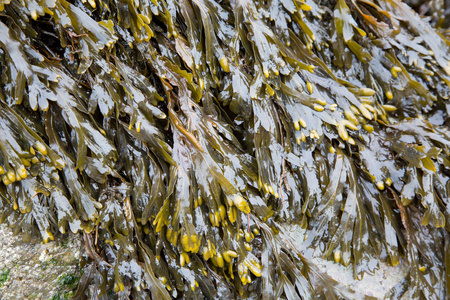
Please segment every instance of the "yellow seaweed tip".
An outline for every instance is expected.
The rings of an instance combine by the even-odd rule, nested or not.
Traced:
[[[43,155],[47,155],[47,150],[44,144],[43,144],[39,142],[36,145],[36,149]]]
[[[225,220],[226,214],[226,209],[224,205],[220,205],[218,209],[218,210],[221,220]]]
[[[327,104],[327,102],[319,98],[318,98],[314,101],[317,103],[323,106],[326,106]]]
[[[392,112],[397,110],[397,107],[392,105],[382,105],[383,109],[387,112]]]
[[[190,263],[190,259],[188,254],[186,252],[182,252],[184,253],[181,253],[180,258],[180,264],[182,268],[186,263],[188,264]]]
[[[251,213],[250,212],[250,207],[249,207],[247,202],[243,197],[238,195],[233,200],[235,206],[241,211],[247,214]]]
[[[246,250],[251,251],[252,249],[251,245],[249,243],[245,242],[244,241],[244,246]]]
[[[348,141],[349,137],[349,136],[344,124],[341,122],[339,122],[337,127],[338,131],[338,135],[345,141]]]
[[[235,251],[229,250],[228,249],[227,253],[229,256],[234,258],[238,257],[238,255]]]
[[[361,89],[360,90],[360,94],[363,96],[372,96],[376,93],[375,92],[373,89],[367,88],[363,88]]]
[[[355,26],[354,28],[356,29],[361,36],[365,37],[367,34],[365,31]]]
[[[17,172],[21,179],[23,179],[27,178],[27,172],[24,166],[21,166],[17,171]]]
[[[7,178],[9,177],[3,176],[2,180],[5,185],[10,185],[11,183],[11,181]]]
[[[181,243],[183,248],[186,252],[189,251],[190,251],[190,240],[188,235],[186,234],[184,234],[181,238]],[[166,231],[169,232],[169,229]]]
[[[295,121],[297,122],[294,122],[294,127],[298,132],[300,129],[300,127],[299,122]]]
[[[301,141],[304,142],[306,141],[306,137],[304,133],[302,131],[301,136]]]
[[[235,207],[230,207],[228,211],[228,218],[231,223],[234,223],[236,221],[237,215],[237,211]]]
[[[354,106],[352,106],[354,105],[350,106],[350,110],[356,115],[361,115],[360,111]]]
[[[355,125],[359,125],[359,122],[357,118],[354,113],[350,110],[345,110],[344,112],[344,116]]]
[[[161,282],[164,286],[167,282],[167,278],[165,277],[161,277],[163,276],[157,278],[161,281]]]
[[[230,71],[229,62],[228,64],[228,59],[225,57],[221,57],[219,61],[220,65],[225,72],[229,73]]]
[[[306,128],[307,125],[304,119],[300,119],[299,122],[300,125],[304,128]]]
[[[365,124],[362,126],[364,130],[365,130],[369,133],[372,133],[374,130],[373,126],[366,124]]]
[[[269,184],[268,186],[268,190],[271,195],[274,195],[274,190]]]
[[[394,78],[397,78],[398,74],[398,72],[402,72],[402,69],[399,67],[395,66],[391,68],[391,72]]]
[[[37,20],[38,16],[38,14],[36,10],[32,10],[34,11],[31,11],[31,16],[33,20]]]
[[[10,182],[14,182],[16,181],[16,177],[15,172],[11,171],[8,171],[6,175],[8,179]]]
[[[380,190],[384,190],[385,186],[383,181],[378,181],[376,184],[377,188]]]
[[[195,291],[195,289],[196,285],[195,287],[196,282],[195,280],[194,284],[191,285],[191,290],[194,291]],[[198,283],[197,284],[198,286]]]
[[[313,92],[313,86],[311,82],[307,82],[306,85],[308,91],[311,95]]]
[[[215,220],[216,218],[218,225],[221,220],[222,220],[220,215],[218,211],[217,210],[214,214],[215,216]]]
[[[215,258],[217,263],[218,267],[223,268],[224,266],[224,261],[223,257],[221,253],[218,253]]]
[[[337,251],[334,251],[334,259],[336,263],[339,263],[341,259],[341,252],[339,250],[335,250]]]
[[[269,190],[267,184],[263,183],[263,184],[262,186],[264,191],[267,195],[269,192]]]
[[[120,291],[124,291],[124,284],[121,282],[116,282],[114,285],[114,290],[117,294]]]
[[[53,242],[54,238],[54,237],[51,231],[46,230],[46,231],[43,237],[44,243],[46,243],[50,240],[52,240]]]
[[[5,173],[5,171],[3,167],[1,165],[0,168],[0,175],[6,174]]]
[[[30,167],[31,166],[31,162],[28,160],[24,158],[21,158],[21,160],[22,164],[26,167]]]
[[[311,6],[310,6],[306,4],[300,4],[300,8],[304,11],[309,11],[311,10]]]
[[[340,120],[342,121],[338,122],[347,128],[351,129],[352,130],[356,130],[354,131],[358,130],[358,127],[353,123],[347,120]]]
[[[387,178],[385,182],[387,186],[391,186],[392,184],[392,179],[391,178]]]
[[[366,107],[365,105],[361,104],[359,107],[359,109],[362,115],[369,120],[372,120],[373,118],[372,114],[369,111]]]
[[[391,91],[387,91],[385,94],[387,99],[390,100],[392,100],[393,99],[393,95]]]
[[[219,227],[220,225],[219,221],[216,214],[211,212],[210,215],[210,221],[213,227]]]
[[[311,138],[314,138],[319,139],[320,137],[318,133],[315,129],[313,129],[310,134]]]
[[[241,277],[241,281],[244,286],[247,284],[247,279],[245,275]]]
[[[150,24],[150,19],[146,16],[142,14],[139,14],[139,16],[142,20],[144,23],[149,24]]]
[[[136,131],[139,133],[141,130],[141,123],[139,120],[136,124]]]
[[[260,277],[261,277],[261,268],[259,268],[253,264],[249,262],[246,259],[244,262],[248,268],[255,276]],[[246,276],[248,276],[247,274]]]
[[[363,103],[363,105],[366,109],[367,108],[368,111],[374,114],[376,114],[377,111],[376,110],[372,105],[367,103]]]
[[[318,112],[322,112],[324,109],[324,107],[320,105],[314,105],[314,109]]]
[[[330,111],[334,112],[336,110],[337,106],[337,104],[331,104],[329,108],[330,110]]]
[[[231,259],[230,256],[229,256],[224,252],[222,255],[224,260],[225,260],[226,263],[231,263]]]
[[[249,244],[253,239],[254,238],[252,233],[247,231],[246,231],[244,235],[245,239]]]

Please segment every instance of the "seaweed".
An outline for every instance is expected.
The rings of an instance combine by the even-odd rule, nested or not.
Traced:
[[[352,268],[356,280],[374,271],[383,260],[394,266],[404,261],[408,266],[408,276],[385,296],[398,298],[408,290],[414,299],[442,299],[448,296],[450,187],[450,35],[448,31],[448,1],[429,1],[425,19],[406,4],[396,0],[340,0],[324,2],[296,0],[214,1],[206,0],[70,1],[0,0],[0,220],[28,237],[38,229],[44,241],[52,240],[57,232],[83,232],[86,252],[85,270],[78,283],[75,299],[107,299],[114,293],[119,299],[222,298],[304,299],[321,298],[370,299],[322,273],[310,260],[311,252]],[[284,224],[298,224],[308,232],[300,250],[283,228]]]

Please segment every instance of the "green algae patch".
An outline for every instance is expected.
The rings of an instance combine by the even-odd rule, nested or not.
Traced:
[[[4,283],[6,283],[10,278],[9,279],[10,269],[2,269],[0,273],[0,288],[3,287]]]
[[[58,282],[60,286],[64,286],[69,288],[70,289],[75,289],[77,286],[80,279],[80,277],[75,274],[63,274],[58,277]]]

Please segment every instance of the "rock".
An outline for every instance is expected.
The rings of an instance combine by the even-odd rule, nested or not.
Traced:
[[[283,224],[284,229],[288,232],[297,248],[314,264],[322,271],[338,282],[350,288],[356,292],[380,299],[384,299],[392,288],[406,277],[409,271],[406,263],[401,258],[399,265],[393,266],[385,262],[380,262],[379,268],[374,270],[374,274],[365,274],[361,280],[355,279],[353,275],[353,269],[352,265],[346,266],[331,259],[324,259],[318,251],[314,252],[310,249],[305,249],[303,245],[305,230],[298,225]],[[409,299],[409,294],[405,293],[401,299]]]
[[[28,242],[23,242],[21,235],[14,235],[11,230],[4,224],[0,224],[0,300],[21,299],[68,299],[79,280],[81,274],[78,264],[82,254],[83,245],[81,235],[76,235],[71,233],[63,235],[57,235],[54,241],[44,244],[38,234]]]

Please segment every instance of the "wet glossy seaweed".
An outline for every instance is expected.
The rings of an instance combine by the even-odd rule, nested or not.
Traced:
[[[373,271],[381,261],[408,263],[409,275],[386,295],[396,299],[408,290],[414,299],[444,299],[448,294],[449,259],[450,147],[450,51],[448,1],[430,1],[425,19],[399,0],[325,1],[282,0],[217,2],[208,0],[68,1],[0,0],[0,220],[28,236],[38,229],[44,241],[52,240],[57,231],[83,232],[88,259],[75,298],[107,299],[113,294],[122,299],[199,299],[248,298],[252,299],[371,298],[355,292],[323,274],[307,258],[311,251],[320,251],[324,257],[352,267],[356,280]],[[297,248],[281,224],[297,223],[308,231],[301,250]]]

